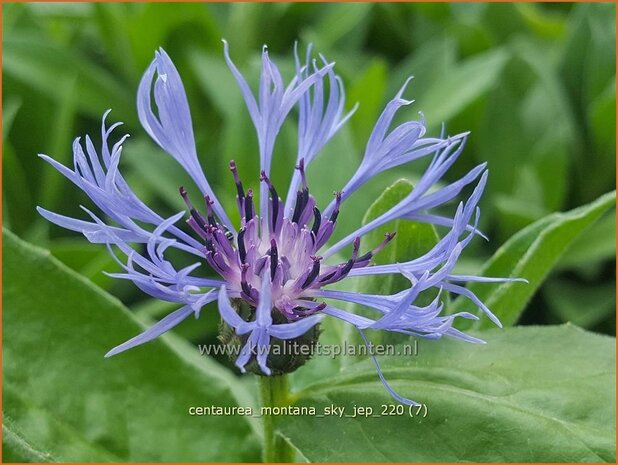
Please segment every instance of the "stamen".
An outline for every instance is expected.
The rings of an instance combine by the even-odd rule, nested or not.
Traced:
[[[203,217],[195,208],[189,198],[186,190],[182,185],[179,189],[179,192],[183,199],[186,205],[189,210],[191,215],[194,219],[199,227],[204,228],[206,224],[206,220]]]
[[[234,160],[229,161],[229,167],[233,175],[237,190],[238,199],[241,199],[245,197],[243,186],[238,174],[237,167]]]
[[[241,263],[245,264],[246,254],[246,247],[244,242],[245,228],[241,228],[238,233],[237,239],[237,243],[239,256]]]
[[[331,284],[337,282],[346,277],[353,267],[355,263],[357,258],[360,245],[360,237],[356,237],[353,244],[353,250],[351,258],[344,264],[337,265],[334,270],[327,275],[319,278],[319,283]]]
[[[292,318],[290,319],[296,320],[309,316],[318,312],[327,307],[326,303],[322,303],[312,308],[306,308],[301,306],[297,306],[292,309]]]
[[[248,297],[252,297],[251,290],[252,292],[252,288],[248,283],[246,277],[247,271],[249,267],[249,265],[247,264],[243,264],[241,268],[241,287],[243,291]]]
[[[353,244],[353,249],[352,256],[341,269],[338,278],[338,280],[343,278],[349,273],[353,266],[357,258],[360,246],[360,237],[356,237]]]
[[[304,209],[304,192],[307,192],[305,191],[298,191],[297,193],[297,197],[295,206],[292,218],[292,222],[294,223],[298,223],[298,221]]]
[[[306,207],[309,200],[309,192],[306,179],[304,168],[304,159],[300,159],[299,164],[294,168],[298,169],[301,175],[302,186],[302,190],[297,191],[297,195],[295,207],[293,212],[292,221],[293,222],[298,224],[301,217]]]
[[[271,239],[271,247],[269,251],[270,259],[270,265],[271,283],[274,279],[278,263],[278,254],[277,245],[275,239]]]
[[[204,198],[206,206],[208,222],[211,226],[218,226],[213,214],[212,206],[214,202],[212,200],[207,194]]]
[[[267,183],[271,197],[272,211],[271,226],[271,231],[273,232],[275,231],[279,213],[279,197],[277,192],[264,170],[261,171],[260,180]]]
[[[353,243],[353,248],[352,259],[356,259],[358,252],[360,248],[360,241],[361,241],[360,237],[356,237]]]
[[[251,189],[249,189],[245,197],[245,221],[248,222],[252,219],[254,215],[253,210],[253,193]]]
[[[319,274],[320,268],[320,262],[323,257],[319,256],[312,256],[311,258],[313,261],[312,269],[311,270],[303,284],[301,285],[301,289],[305,289],[313,283]]]
[[[308,316],[315,313],[320,311],[326,308],[327,304],[323,302],[311,309],[307,309],[304,313],[304,316]]]
[[[394,232],[390,232],[385,234],[385,239],[376,247],[372,250],[361,256],[356,259],[356,264],[368,261],[379,252],[395,237],[396,233]]]
[[[314,220],[311,232],[312,233],[312,237],[314,241],[315,242],[319,230],[321,225],[321,213],[317,206],[314,206],[313,210],[314,214]]]
[[[334,277],[338,270],[336,269],[333,271],[325,276],[320,278],[318,282],[322,283],[329,280]]]
[[[342,199],[342,193],[343,192],[339,191],[335,193],[336,198],[334,210],[329,219],[329,221],[335,223],[337,219]]]

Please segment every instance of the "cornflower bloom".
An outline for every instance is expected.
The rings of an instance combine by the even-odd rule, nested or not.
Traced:
[[[432,339],[447,336],[474,343],[483,342],[452,327],[456,318],[477,319],[472,313],[443,314],[442,292],[428,305],[415,304],[420,293],[432,289],[461,295],[471,300],[500,327],[500,322],[472,292],[461,285],[468,281],[495,281],[501,279],[454,275],[453,269],[463,249],[477,233],[478,205],[488,175],[483,163],[452,183],[446,183],[442,178],[462,152],[468,134],[437,138],[425,137],[424,120],[404,122],[390,129],[397,110],[413,102],[402,97],[408,81],[385,107],[368,139],[362,160],[347,184],[337,191],[332,202],[321,211],[310,191],[305,171],[327,143],[355,112],[346,113],[343,82],[323,56],[312,60],[310,46],[303,64],[295,51],[296,73],[287,86],[264,46],[257,98],[229,56],[228,45],[224,40],[224,57],[240,89],[258,136],[260,165],[259,205],[253,192],[244,188],[238,167],[233,160],[228,164],[236,187],[236,198],[240,221],[238,230],[213,191],[198,160],[188,102],[179,73],[164,49],[159,49],[139,84],[137,99],[138,118],[150,137],[180,164],[199,188],[204,205],[195,207],[183,186],[178,190],[188,209],[166,218],[153,211],[134,194],[118,168],[126,135],[111,145],[110,136],[120,123],[108,127],[103,116],[99,151],[87,135],[84,148],[78,137],[73,143],[74,163],[73,170],[44,155],[39,155],[82,190],[111,221],[107,222],[83,206],[90,220],[74,219],[38,207],[39,214],[59,226],[82,233],[91,243],[105,243],[124,271],[111,276],[132,281],[137,287],[154,298],[177,303],[180,307],[140,334],[107,352],[106,358],[156,338],[193,314],[197,319],[203,306],[216,301],[226,331],[243,347],[235,362],[241,371],[248,369],[267,376],[295,370],[297,365],[276,362],[268,353],[269,346],[283,341],[309,344],[317,340],[319,320],[329,315],[355,326],[366,342],[365,329],[377,329]],[[429,165],[409,194],[391,209],[329,246],[343,203],[370,179],[382,172],[422,158],[431,158]],[[362,250],[362,236],[397,218],[430,223],[448,228],[448,232],[428,253],[405,262],[372,266],[372,257],[394,240],[394,234],[386,234],[382,243],[371,250]],[[298,112],[298,140],[296,164],[284,203],[270,178],[273,150],[278,132],[294,107]],[[392,295],[373,295],[329,289],[331,285],[353,276],[373,276],[382,274],[401,274],[409,280],[410,288]],[[455,199],[466,186],[476,184],[468,200],[459,203],[452,218],[427,212]],[[167,249],[176,249],[194,256],[196,263],[178,270],[165,256]],[[332,305],[332,301],[350,302],[376,310],[376,318],[358,315]],[[205,261],[219,278],[203,278],[192,273]],[[392,391],[374,359],[381,380],[392,395],[402,403],[414,403]],[[338,263],[335,254],[350,246],[347,258]],[[176,225],[185,217],[192,234]],[[118,259],[119,250],[127,259]]]

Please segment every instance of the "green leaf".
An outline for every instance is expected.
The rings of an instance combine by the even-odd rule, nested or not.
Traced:
[[[423,96],[436,80],[450,71],[455,62],[457,50],[455,40],[451,36],[441,35],[422,42],[413,54],[409,54],[394,68],[389,69],[388,75],[389,81],[387,95],[390,99],[397,93],[408,77],[414,76],[404,97],[417,98]],[[412,110],[418,112],[421,108],[414,104]],[[366,97],[363,95],[363,104]],[[403,107],[400,111],[404,111]]]
[[[49,151],[45,153],[52,155],[59,162],[67,166],[72,165],[72,144],[74,136],[74,125],[76,113],[77,98],[77,83],[76,74],[58,86],[56,91],[59,96],[59,103],[56,107],[51,133],[52,137],[50,142],[47,146]],[[66,179],[62,176],[58,176],[55,169],[47,169],[44,171],[42,183],[45,187],[44,193],[46,202],[52,209],[61,206],[66,200],[62,195],[64,190],[67,186]]]
[[[479,161],[487,161],[492,175],[488,178],[488,190],[494,193],[507,193],[512,191],[514,182],[516,178],[513,174],[514,168],[518,166],[526,157],[529,146],[520,136],[522,132],[522,124],[516,112],[504,111],[505,108],[517,108],[521,95],[515,90],[501,82],[489,94],[483,120],[481,124],[478,145],[478,155]]]
[[[362,37],[362,31],[364,31],[374,5],[370,2],[366,3],[340,4],[324,4],[322,9],[322,16],[315,25],[315,30],[308,33],[303,37],[306,42],[314,42],[322,50],[330,48],[345,38],[352,39],[356,49]]]
[[[615,314],[616,302],[616,287],[613,281],[607,284],[581,284],[573,280],[562,279],[549,281],[544,288],[544,293],[552,314],[561,322],[570,322],[581,327],[591,329],[606,319]]]
[[[62,49],[52,44],[34,40],[28,36],[14,34],[12,38],[4,41],[3,63],[6,74],[26,84],[59,104],[64,96],[63,92],[58,92],[59,87],[66,90],[77,75],[76,100],[79,110],[98,120],[106,109],[114,107],[116,117],[121,117],[132,125],[136,120],[133,105],[134,99],[130,89],[124,86],[109,72],[70,49]]]
[[[616,254],[616,214],[615,209],[612,209],[578,237],[560,259],[557,268],[561,270],[586,266],[615,258]]]
[[[519,12],[529,28],[535,32],[540,36],[555,40],[560,38],[564,33],[565,29],[565,22],[563,18],[543,9],[540,4],[528,3],[516,3],[513,7]]]
[[[173,212],[183,211],[186,207],[179,193],[179,187],[184,185],[189,193],[197,192],[193,182],[187,174],[174,158],[145,138],[139,138],[127,142],[123,161],[131,170],[128,180],[133,189],[139,192],[138,186],[145,192],[150,195],[154,194],[163,200],[168,208]]]
[[[4,463],[17,463],[15,462],[28,463],[34,462],[42,463],[53,462],[53,458],[49,455],[32,447],[12,426],[10,417],[3,413],[3,422],[2,429],[3,447],[2,451],[3,455]]]
[[[31,246],[5,230],[3,237],[3,264],[5,275],[3,290],[3,344],[3,417],[12,419],[9,428],[14,434],[4,441],[15,457],[29,458],[23,448],[34,451],[30,457],[46,454],[61,462],[113,461],[117,462],[172,461],[200,462],[217,461],[258,461],[259,445],[250,420],[236,416],[216,416],[194,417],[188,414],[189,406],[218,405],[248,405],[249,397],[231,374],[206,357],[200,357],[196,350],[168,335],[155,342],[109,359],[102,358],[106,351],[143,330],[127,309],[114,299],[40,249]]]
[[[89,279],[96,285],[107,290],[114,284],[119,282],[103,273],[122,272],[122,269],[105,248],[88,243],[82,236],[76,239],[58,239],[50,243],[49,249],[53,256],[69,267],[77,272],[82,276]]]
[[[585,229],[594,222],[615,203],[616,192],[610,192],[589,204],[564,213],[554,213],[536,222],[517,233],[501,246],[479,274],[485,276],[524,278],[528,280],[528,284],[520,282],[496,283],[472,283],[469,287],[496,315],[506,327],[515,324],[529,300],[558,261],[562,254]],[[453,312],[465,310],[478,313],[472,303],[459,297],[451,308]],[[482,328],[492,327],[493,323],[487,318],[482,318],[473,325]],[[465,329],[465,321],[458,326]]]
[[[99,39],[105,47],[103,47],[109,58],[114,64],[115,69],[122,73],[128,82],[137,82],[139,78],[139,72],[135,62],[135,57],[132,50],[130,41],[131,33],[131,27],[129,23],[131,16],[128,4],[118,3],[93,3],[94,11],[90,14],[96,25]]]
[[[196,48],[190,51],[190,64],[195,75],[197,82],[200,86],[202,91],[207,95],[212,103],[219,113],[228,119],[232,119],[244,111],[244,103],[242,100],[242,96],[233,80],[231,73],[225,62],[221,53],[207,53]]]
[[[157,3],[144,3],[140,5],[125,5],[126,8],[135,6],[138,12],[127,26],[127,31],[130,35],[130,42],[136,61],[138,70],[143,70],[153,58],[154,52],[158,47],[165,46],[171,52],[167,45],[175,35],[180,35],[184,39],[180,42],[182,47],[190,43],[198,43],[202,46],[220,50],[222,33],[218,27],[216,21],[207,5],[198,3],[179,5],[163,2]],[[178,66],[178,60],[175,56],[171,55]]]
[[[4,173],[10,173],[10,182],[5,182],[2,187],[3,197],[3,202],[7,202],[7,207],[3,212],[3,219],[10,222],[11,226],[17,231],[26,231],[33,220],[35,216],[34,201],[32,197],[32,191],[29,187],[29,183],[27,173],[22,164],[23,160],[18,157],[13,146],[8,140],[3,143],[2,169]]]
[[[15,118],[20,108],[22,103],[20,97],[13,96],[6,99],[3,103],[2,108],[3,115],[2,136],[2,140],[5,141],[12,127]]]
[[[387,72],[387,67],[384,61],[379,59],[374,59],[368,65],[366,69],[359,73],[357,77],[349,88],[348,94],[346,98],[349,109],[358,102],[363,102],[359,106],[350,122],[354,132],[355,144],[361,152],[375,124],[384,105],[384,97],[386,88]]]
[[[374,264],[379,265],[408,261],[421,256],[427,252],[439,241],[439,237],[433,225],[429,224],[405,220],[396,220],[378,228],[363,237],[362,248],[368,251],[379,245],[384,239],[386,233],[395,232],[396,236],[389,244],[372,259]],[[369,207],[362,221],[363,226],[381,215],[397,204],[411,192],[413,188],[412,183],[405,179],[400,179],[386,189],[380,197]],[[359,282],[360,286],[358,290],[369,294],[392,294],[409,287],[409,281],[401,275],[386,274],[368,277]]]
[[[478,98],[485,94],[495,83],[508,58],[508,53],[504,50],[499,48],[470,58],[452,67],[450,71],[436,81],[424,95],[420,97],[418,106],[424,113],[431,128],[438,127],[443,122],[449,121],[462,110]]]
[[[487,345],[476,345],[450,340],[420,340],[417,357],[393,356],[379,361],[386,378],[398,393],[427,405],[427,415],[410,417],[407,406],[403,415],[381,416],[383,409],[395,412],[397,405],[380,382],[371,361],[367,360],[351,366],[340,375],[321,382],[300,393],[297,406],[315,407],[318,415],[330,404],[346,408],[344,417],[289,416],[281,418],[280,431],[310,462],[587,462],[615,462],[615,339],[587,332],[571,325],[543,327],[520,327],[476,333],[487,341]],[[351,417],[355,407],[372,407],[375,417]]]

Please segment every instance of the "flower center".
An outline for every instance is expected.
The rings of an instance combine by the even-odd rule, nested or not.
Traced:
[[[269,188],[268,217],[260,217],[255,210],[252,190],[244,190],[235,162],[230,161],[230,167],[237,189],[237,204],[241,219],[241,227],[236,236],[216,220],[213,212],[211,199],[205,195],[206,217],[199,213],[189,199],[186,190],[181,186],[180,192],[191,214],[187,222],[191,227],[205,242],[203,251],[208,264],[225,280],[230,296],[239,298],[255,308],[259,301],[259,291],[263,279],[270,279],[273,307],[273,311],[277,310],[290,322],[322,310],[326,304],[312,304],[311,290],[342,280],[352,269],[367,266],[374,255],[393,239],[394,233],[387,233],[384,240],[379,246],[359,257],[360,238],[354,239],[352,255],[347,261],[334,265],[323,265],[319,251],[333,234],[338,216],[342,198],[342,192],[335,193],[335,205],[331,215],[323,215],[316,205],[315,198],[309,193],[302,159],[297,167],[301,177],[301,188],[297,191],[294,207],[286,213],[281,199],[266,173],[262,171],[260,178]]]

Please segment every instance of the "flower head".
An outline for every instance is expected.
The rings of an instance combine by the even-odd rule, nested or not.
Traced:
[[[178,188],[188,209],[165,219],[139,200],[118,169],[125,136],[110,147],[110,134],[119,124],[108,127],[103,116],[100,151],[87,136],[84,150],[78,137],[73,144],[74,168],[67,168],[46,155],[40,155],[87,194],[111,224],[84,208],[91,221],[71,218],[39,208],[39,212],[54,224],[83,233],[91,243],[105,243],[124,270],[111,276],[129,280],[152,297],[180,304],[180,308],[132,339],[110,350],[108,357],[154,339],[193,314],[198,317],[203,306],[216,301],[223,322],[243,346],[235,364],[244,372],[252,363],[261,374],[269,375],[292,369],[276,367],[267,350],[275,341],[298,341],[310,334],[317,338],[316,324],[327,315],[344,321],[360,330],[377,329],[427,338],[453,337],[471,342],[482,342],[453,328],[456,318],[478,319],[470,313],[443,314],[442,290],[469,298],[499,326],[499,321],[462,282],[500,279],[456,275],[452,272],[460,254],[477,232],[478,204],[488,175],[483,163],[456,181],[447,184],[442,178],[463,151],[467,136],[426,138],[424,121],[408,121],[391,128],[396,112],[412,102],[402,98],[407,82],[383,110],[370,136],[360,165],[325,208],[319,207],[307,183],[306,170],[329,140],[353,114],[344,112],[345,96],[342,82],[327,59],[311,60],[310,47],[303,64],[296,53],[296,74],[287,85],[265,47],[262,53],[262,68],[257,98],[229,56],[228,44],[224,42],[224,57],[239,86],[257,134],[260,163],[259,181],[259,194],[244,188],[241,171],[233,160],[228,163],[235,185],[239,222],[233,223],[212,189],[198,160],[188,102],[179,74],[167,53],[160,48],[139,84],[137,103],[139,118],[148,135],[184,168],[200,190],[199,194]],[[431,158],[429,166],[409,194],[389,210],[335,243],[328,246],[346,199],[376,174],[421,158]],[[387,233],[382,243],[369,251],[363,247],[362,236],[395,219],[407,219],[446,227],[449,231],[428,253],[405,262],[374,266],[371,259],[397,237]],[[298,112],[298,145],[295,169],[284,201],[270,178],[274,142],[284,122],[295,107]],[[401,274],[411,282],[408,289],[393,295],[373,295],[329,289],[331,285],[350,277],[380,274]],[[472,195],[458,206],[452,218],[434,215],[428,211],[454,200],[466,186],[475,184]],[[170,247],[194,255],[195,264],[178,270],[164,254]],[[358,315],[332,305],[332,301],[351,302],[376,310],[376,319]],[[416,305],[418,295],[429,289],[438,289],[437,297],[428,305]],[[219,278],[202,278],[191,273],[205,262]],[[378,367],[379,376],[396,399],[412,404],[391,390]],[[176,224],[183,218],[187,218],[188,230]],[[336,259],[347,248],[345,259]]]

